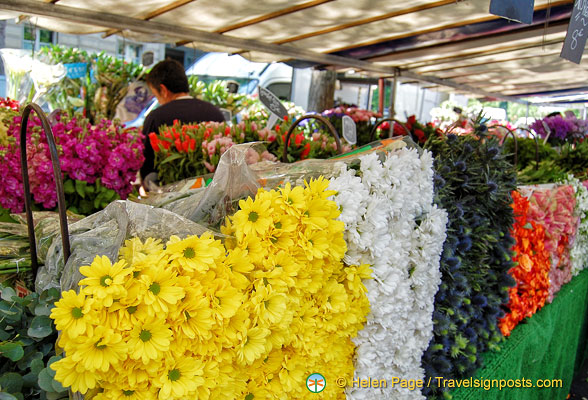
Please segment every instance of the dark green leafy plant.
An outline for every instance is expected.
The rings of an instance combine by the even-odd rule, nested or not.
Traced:
[[[445,138],[432,135],[424,146],[434,154],[436,204],[448,211],[449,220],[446,239],[440,265],[442,281],[435,299],[433,339],[423,357],[423,364],[427,378],[441,376],[452,379],[460,379],[471,375],[481,364],[481,354],[488,350],[497,349],[503,337],[498,327],[498,320],[502,315],[502,305],[508,302],[508,288],[515,284],[507,271],[513,266],[511,250],[514,240],[509,233],[514,221],[511,192],[516,188],[516,176],[509,155],[503,153],[496,139],[487,137],[485,126],[478,123],[474,124],[476,136],[461,136],[449,135]],[[444,396],[450,398],[450,394],[432,385],[424,390],[425,394],[432,398]]]
[[[54,380],[55,372],[49,366],[62,357],[55,355],[54,343],[57,339],[57,332],[53,323],[49,316],[54,303],[60,296],[58,289],[50,289],[39,294],[35,293],[30,294],[23,298],[18,297],[13,289],[9,287],[2,287],[0,297],[0,400],[7,400],[41,399],[56,400],[69,397],[67,391],[59,382]]]
[[[75,213],[85,215],[89,215],[103,209],[113,201],[120,199],[120,196],[114,190],[109,189],[102,185],[99,178],[92,184],[83,181],[67,178],[64,182],[64,192],[66,197],[66,201],[69,210]]]

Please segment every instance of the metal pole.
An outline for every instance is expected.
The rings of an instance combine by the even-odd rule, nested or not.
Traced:
[[[394,118],[396,113],[395,106],[397,89],[398,85],[397,84],[397,73],[395,72],[392,82],[391,92],[390,105],[389,114],[389,118]]]

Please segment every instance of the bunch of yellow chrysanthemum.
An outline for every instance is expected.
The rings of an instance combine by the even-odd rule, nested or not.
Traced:
[[[86,278],[80,281],[81,290],[64,292],[51,315],[61,333],[59,343],[67,357],[51,365],[59,382],[83,393],[99,387],[99,398],[152,399],[231,399],[300,398],[306,395],[305,379],[312,372],[320,372],[333,384],[336,377],[353,375],[353,344],[350,340],[363,325],[370,306],[360,279],[370,277],[368,266],[346,267],[341,261],[346,250],[343,234],[343,223],[334,219],[340,214],[335,203],[329,200],[328,181],[319,178],[306,186],[269,191],[260,190],[254,199],[241,200],[239,211],[228,221],[222,232],[233,235],[224,245],[209,234],[183,239],[172,236],[165,246],[158,240],[128,240],[120,252],[121,259],[113,265],[106,257],[97,257],[91,265],[79,269]],[[321,394],[323,398],[344,398],[343,390],[332,384]]]

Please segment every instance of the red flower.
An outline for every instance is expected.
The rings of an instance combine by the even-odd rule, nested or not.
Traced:
[[[306,143],[305,147],[304,145],[304,149],[301,153],[301,160],[303,160],[307,158],[310,152],[310,143]]]
[[[182,143],[182,147],[183,151],[187,153],[188,151],[189,145],[189,141],[187,140],[183,142]]]
[[[178,139],[174,140],[175,146],[178,152],[182,152],[182,144],[180,140]]]
[[[426,137],[423,131],[419,129],[415,129],[414,132],[415,135],[420,143],[424,143],[426,141]]]
[[[152,147],[155,152],[159,152],[160,151],[159,144],[159,139],[156,133],[155,132],[151,132],[148,136]]]
[[[230,136],[231,134],[231,130],[229,126],[226,126],[225,129],[225,136]]]
[[[303,134],[300,133],[295,136],[295,144],[299,147],[304,139],[304,138]]]
[[[191,151],[194,151],[195,149],[196,140],[194,139],[189,139],[189,147]]]
[[[284,122],[287,122],[288,120],[288,115],[285,115],[283,118]]]

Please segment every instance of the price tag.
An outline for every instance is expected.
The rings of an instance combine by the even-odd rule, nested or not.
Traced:
[[[347,142],[352,145],[356,144],[357,140],[356,128],[356,124],[350,116],[346,115],[342,118],[343,131],[342,135]]]
[[[284,116],[288,115],[286,108],[282,105],[281,101],[270,91],[260,86],[258,88],[259,98],[263,105],[270,111],[270,116],[266,128],[271,129],[277,121],[278,119],[283,120]]]
[[[496,15],[526,24],[532,24],[533,20],[534,0],[491,0],[490,5],[490,13]]]
[[[64,65],[66,69],[66,76],[71,79],[75,79],[84,77],[86,76],[88,64],[86,63],[66,63]]]
[[[560,57],[580,65],[580,63],[585,46],[588,32],[588,0],[575,0],[573,9],[563,47],[561,52]]]

